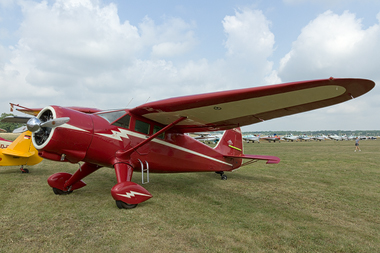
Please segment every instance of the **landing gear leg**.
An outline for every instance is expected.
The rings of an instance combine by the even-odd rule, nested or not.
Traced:
[[[219,174],[221,176],[221,180],[227,180],[227,177],[224,173],[224,171],[219,171],[215,173]]]
[[[23,164],[20,169],[22,173],[29,173],[29,170],[25,168],[24,170]]]
[[[55,194],[60,195],[68,194],[72,192],[72,191],[83,187],[86,185],[82,180],[82,179],[100,168],[102,168],[99,166],[94,164],[84,163],[74,174],[74,175],[67,173],[56,173],[52,175],[48,178],[48,184],[52,187]]]
[[[153,196],[146,190],[146,189],[139,185],[131,181],[132,176],[133,172],[133,168],[131,164],[125,162],[115,163],[114,165],[117,181],[118,182],[111,190],[111,194],[116,202],[116,206],[120,209],[131,209],[136,207],[140,203],[147,200]]]

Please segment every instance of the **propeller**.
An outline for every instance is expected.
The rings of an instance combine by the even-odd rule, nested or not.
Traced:
[[[70,119],[69,117],[65,117],[47,120],[46,122],[41,122],[39,118],[34,117],[30,119],[29,119],[27,123],[27,127],[29,131],[34,132],[32,133],[39,131],[42,127],[54,128],[64,124],[68,122]]]

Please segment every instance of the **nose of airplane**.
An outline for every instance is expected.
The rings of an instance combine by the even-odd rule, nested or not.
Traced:
[[[41,156],[48,159],[57,160],[63,160],[71,162],[78,162],[84,159],[85,156],[92,139],[93,131],[93,124],[90,115],[81,112],[66,108],[57,106],[48,106],[42,110],[36,118],[32,118],[29,123],[29,127],[34,130],[32,137],[33,144]]]

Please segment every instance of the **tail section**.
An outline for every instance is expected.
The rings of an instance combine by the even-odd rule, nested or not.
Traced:
[[[218,152],[225,156],[239,156],[243,154],[243,145],[241,129],[239,128],[233,128],[235,129],[227,130],[225,131],[222,137],[215,148]]]
[[[23,133],[7,147],[7,148],[2,151],[4,155],[8,155],[13,157],[26,158],[27,160],[26,164],[29,165],[34,165],[42,161],[42,158],[38,156],[38,152],[32,143],[32,138],[31,140],[32,133],[29,131],[27,131]],[[17,164],[12,164],[15,165]]]
[[[24,132],[14,141],[2,152],[5,154],[13,155],[21,157],[29,157],[33,155],[33,152],[30,152],[32,143],[31,138],[31,133],[29,132]]]
[[[7,155],[14,158],[20,158],[16,161],[11,160],[13,161],[8,165],[18,165],[18,163],[24,164],[26,161],[28,165],[34,165],[42,161],[42,158],[38,156],[38,152],[35,148],[32,143],[31,136],[31,132],[27,131],[23,133],[5,149],[1,150],[3,155]],[[23,160],[24,157],[25,161]]]
[[[215,148],[215,150],[219,152],[226,158],[231,159],[233,166],[233,170],[246,165],[250,164],[259,160],[265,160],[267,164],[276,164],[280,162],[280,158],[273,156],[251,155],[243,155],[243,147],[242,134],[240,128],[235,128],[230,130],[225,131],[224,135],[222,137]],[[249,160],[243,164],[243,160]]]

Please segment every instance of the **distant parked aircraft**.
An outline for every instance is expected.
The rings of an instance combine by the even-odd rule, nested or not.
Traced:
[[[275,142],[278,141],[279,143],[281,139],[278,135],[277,137],[277,134],[272,135],[274,136],[268,136],[259,138],[262,139],[269,141],[267,142],[273,142],[271,141]]]
[[[307,141],[311,140],[311,137],[308,136],[304,134],[305,135],[300,135],[299,137],[300,141],[305,140],[303,141]]]
[[[192,133],[199,136],[193,137],[193,138],[199,141],[206,143],[206,142],[210,143],[213,142],[215,143],[219,141],[222,135],[212,135],[209,133],[205,133],[201,132],[203,133]]]
[[[340,141],[343,140],[342,136],[339,136],[335,134],[333,135],[328,135],[328,139],[329,138],[332,140]]]
[[[293,141],[291,142],[296,141],[299,139],[299,136],[295,136],[291,134],[289,135],[287,135],[283,136],[283,139],[287,141]]]
[[[313,139],[317,141],[321,141],[327,139],[328,137],[324,135],[319,135],[311,137]]]
[[[243,135],[243,140],[247,141],[248,144],[251,140],[252,143],[256,142],[255,141],[259,143],[260,141],[260,135],[245,135],[244,137]]]

